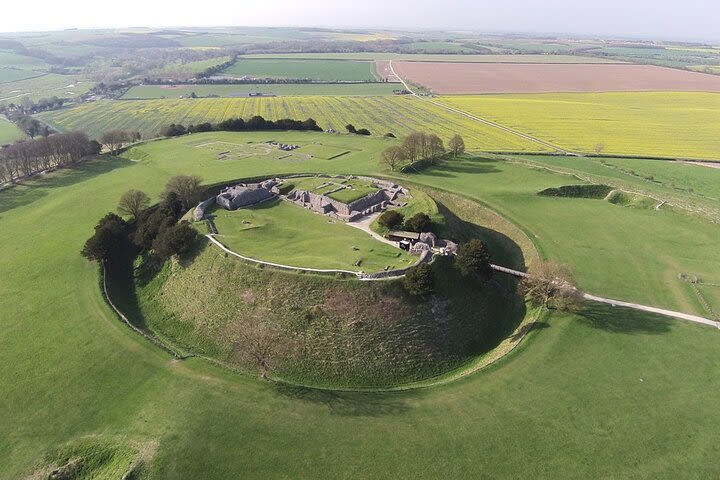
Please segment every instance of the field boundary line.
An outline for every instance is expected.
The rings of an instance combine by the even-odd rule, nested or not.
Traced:
[[[529,135],[514,129],[469,113],[464,111],[427,98],[423,98],[410,88],[406,81],[394,71],[392,60],[388,60],[388,65],[391,72],[403,85],[406,90],[414,97],[454,113],[462,115],[475,121],[495,128],[520,137],[524,139],[538,144],[555,151],[568,155],[578,155],[575,153]]]
[[[109,294],[107,286],[107,269],[103,261],[101,265],[102,273],[102,281],[104,298],[107,303],[120,319],[135,332],[170,354],[177,359],[183,359],[188,357],[187,355],[183,355],[154,336],[146,332],[135,325],[128,319],[112,301]]]

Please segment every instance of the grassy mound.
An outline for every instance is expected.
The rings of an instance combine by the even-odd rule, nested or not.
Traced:
[[[602,199],[606,197],[613,189],[613,188],[607,185],[587,184],[580,185],[570,185],[553,188],[548,188],[539,192],[537,195],[546,196],[577,198]]]
[[[155,444],[149,444],[131,443],[125,440],[121,440],[99,436],[87,436],[54,449],[46,455],[43,465],[25,478],[33,480],[47,479],[66,480],[104,480],[140,478],[141,471],[154,452]]]
[[[219,251],[203,242],[192,259],[166,263],[158,273],[137,278],[138,303],[147,327],[182,347],[227,362],[250,372],[256,371],[255,366],[246,362],[240,354],[247,339],[247,329],[253,325],[268,325],[279,330],[282,341],[294,345],[277,363],[271,374],[294,382],[328,386],[389,386],[418,380],[441,374],[461,365],[497,344],[524,317],[524,306],[515,294],[509,279],[502,279],[485,286],[458,279],[449,261],[440,259],[433,266],[437,287],[437,293],[426,299],[408,296],[400,281],[376,282],[342,281],[334,278],[288,273],[258,268],[225,256]]]
[[[613,204],[621,206],[642,209],[653,209],[658,202],[650,197],[619,191],[617,191],[611,195],[608,201]]]

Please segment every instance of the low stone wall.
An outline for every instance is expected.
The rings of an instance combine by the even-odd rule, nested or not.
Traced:
[[[216,197],[213,196],[204,201],[199,203],[195,209],[193,214],[193,218],[195,221],[199,221],[203,219],[205,215],[206,210],[212,205],[216,202]]]
[[[422,263],[430,263],[434,257],[433,253],[430,251],[424,251],[420,256],[420,258],[418,262],[411,266],[400,269],[391,270],[369,274],[366,274],[361,277],[361,280],[377,280],[404,277],[408,270]]]

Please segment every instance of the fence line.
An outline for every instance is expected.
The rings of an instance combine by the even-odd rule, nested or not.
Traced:
[[[187,357],[174,350],[174,349],[165,344],[154,336],[147,333],[132,323],[116,306],[112,301],[109,294],[107,286],[107,269],[103,262],[101,266],[103,274],[103,289],[104,297],[107,303],[124,323],[128,325],[131,329],[178,359],[183,359]]]

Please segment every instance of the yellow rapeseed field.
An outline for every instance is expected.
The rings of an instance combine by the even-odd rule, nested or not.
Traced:
[[[544,151],[542,146],[493,127],[481,124],[471,119],[416,98],[406,97],[390,97],[291,96],[279,97],[175,99],[100,101],[88,103],[70,109],[44,113],[38,117],[60,131],[81,130],[96,138],[105,130],[115,128],[136,128],[146,137],[155,136],[163,126],[173,123],[187,125],[205,122],[215,122],[234,117],[249,118],[257,114],[272,120],[283,118],[303,119],[314,118],[323,129],[331,128],[344,132],[346,124],[351,123],[358,128],[367,128],[375,135],[383,135],[389,132],[399,137],[414,131],[434,132],[446,141],[456,133],[463,136],[469,150],[528,152]]]
[[[624,92],[620,93],[541,94],[526,94],[440,97],[439,101],[451,106],[500,123],[564,148],[581,152],[594,152],[597,144],[605,145],[602,153],[712,159],[720,159],[720,94],[696,92],[687,93],[673,92]]]

